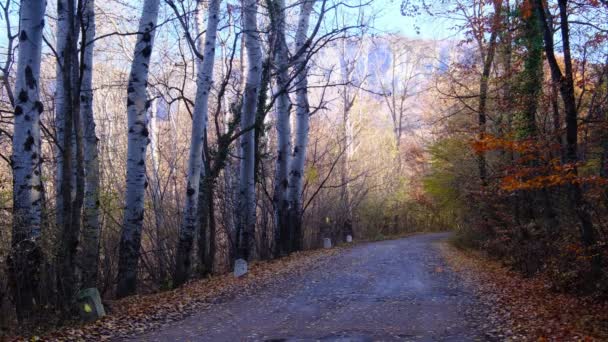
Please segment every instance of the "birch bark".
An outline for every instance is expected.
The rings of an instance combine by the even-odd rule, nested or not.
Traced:
[[[292,158],[290,163],[289,180],[288,185],[290,238],[292,250],[302,250],[302,199],[304,170],[308,140],[310,113],[308,98],[308,85],[307,78],[308,74],[307,57],[307,53],[303,52],[298,58],[296,64],[296,69],[298,73],[296,79],[296,112],[295,135]],[[306,42],[309,25],[309,20],[316,0],[303,0],[301,7],[296,35],[296,51],[300,50]]]
[[[257,0],[243,0],[243,14],[244,38],[247,55],[247,77],[244,92],[241,113],[241,130],[245,131],[240,138],[240,159],[239,202],[237,214],[238,221],[237,228],[237,257],[248,261],[254,250],[256,214],[255,179],[255,127],[258,97],[261,84],[262,58],[261,44],[257,24]]]
[[[203,60],[198,60],[197,90],[196,94],[192,128],[191,144],[188,169],[188,178],[186,200],[183,220],[180,229],[175,273],[174,278],[174,285],[179,286],[187,280],[190,267],[193,242],[197,220],[199,193],[199,183],[204,174],[202,155],[207,125],[208,105],[209,97],[213,81],[213,75],[217,29],[219,17],[220,0],[211,0],[209,4],[207,29],[205,35],[204,47],[201,41],[198,45],[199,52],[203,48]],[[198,1],[197,6],[196,21],[197,35],[203,32],[202,21],[203,1]]]
[[[283,254],[289,251],[288,238],[287,212],[289,204],[287,196],[288,180],[288,171],[291,143],[290,109],[291,105],[289,94],[288,50],[285,35],[285,14],[286,8],[284,0],[275,0],[272,4],[271,25],[275,35],[274,50],[274,63],[273,67],[276,75],[275,88],[276,103],[275,108],[277,139],[277,157],[275,173],[273,201],[275,226],[274,225],[273,250],[275,256],[280,250]]]
[[[42,37],[46,0],[21,0],[20,11],[19,51],[16,71],[13,146],[12,162],[13,180],[13,229],[9,265],[14,285],[14,296],[18,317],[22,319],[34,312],[38,300],[37,295],[39,268],[42,256],[38,240],[41,234],[41,219],[42,187],[39,168],[40,158],[40,115],[44,108],[39,99],[39,85]]]
[[[70,30],[68,9],[68,0],[57,0],[57,30],[56,45],[57,57],[56,78],[55,101],[55,120],[57,148],[56,157],[56,177],[55,181],[56,207],[56,227],[64,227],[65,222],[63,193],[64,189],[63,180],[64,182],[63,168],[64,160],[63,156],[65,147],[64,141],[65,137],[65,113],[70,103],[70,99],[66,98],[66,93],[64,85],[64,74],[65,52],[67,47]]]
[[[146,114],[149,104],[147,97],[147,83],[150,61],[159,9],[159,0],[144,0],[135,49],[128,85],[127,113],[128,117],[128,141],[126,187],[126,195],[123,226],[120,239],[118,274],[117,296],[122,297],[136,293],[137,269],[140,252],[142,225],[144,217],[144,199],[145,187],[147,186],[145,160],[149,134],[146,123]]]
[[[77,168],[75,163],[77,150],[74,124],[81,122],[76,117],[77,111],[74,93],[77,88],[78,59],[76,46],[77,34],[75,27],[75,0],[66,0],[58,2],[57,9],[59,18],[57,43],[58,47],[57,73],[61,82],[57,84],[57,90],[60,97],[57,108],[56,117],[61,124],[58,134],[62,137],[58,142],[58,148],[61,153],[58,174],[57,203],[58,207],[56,221],[60,234],[59,244],[57,252],[57,272],[56,276],[58,293],[61,300],[63,313],[67,312],[69,305],[69,299],[73,295],[75,283],[75,255],[78,243],[78,231],[73,224],[73,217],[75,209],[75,197]]]
[[[99,165],[96,129],[93,110],[93,56],[95,32],[95,21],[94,0],[84,0],[82,24],[81,30],[83,34],[82,43],[83,53],[80,97],[81,113],[84,129],[84,160],[85,176],[84,221],[82,236],[82,280],[84,288],[96,287],[99,250],[99,238],[100,234],[99,217]]]

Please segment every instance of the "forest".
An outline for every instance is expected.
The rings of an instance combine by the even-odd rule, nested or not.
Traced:
[[[526,278],[543,278],[551,291],[604,302],[608,295],[608,0],[138,0],[0,0],[0,334],[26,334],[42,326],[58,327],[74,321],[82,292],[92,290],[104,301],[173,290],[201,279],[245,274],[252,265],[290,258],[325,246],[392,239],[416,232],[452,231],[450,242],[459,249],[478,252]]]

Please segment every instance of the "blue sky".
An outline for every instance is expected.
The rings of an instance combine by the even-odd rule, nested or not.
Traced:
[[[414,18],[401,15],[401,0],[373,0],[372,5],[377,16],[375,24],[377,30],[390,32],[398,32],[410,38],[433,39],[441,40],[453,37],[455,33],[450,29],[453,24],[446,19],[437,18],[422,14]]]

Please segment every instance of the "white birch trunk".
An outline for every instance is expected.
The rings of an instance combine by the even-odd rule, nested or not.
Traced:
[[[340,75],[342,84],[342,119],[340,131],[343,147],[346,151],[341,158],[339,167],[340,169],[340,178],[342,186],[340,195],[341,199],[341,204],[346,215],[343,226],[348,225],[352,225],[352,202],[351,187],[349,173],[349,162],[354,153],[354,142],[351,112],[354,104],[359,95],[360,87],[357,87],[351,94],[350,89],[350,83],[354,82],[354,74],[356,71],[358,58],[362,58],[364,48],[362,44],[353,57],[346,59],[349,52],[348,40],[344,37],[341,42],[340,67]]]
[[[308,73],[307,61],[307,53],[303,52],[298,59],[295,68],[298,73],[296,77],[296,110],[295,135],[292,158],[290,163],[288,196],[290,204],[290,212],[289,216],[290,224],[290,238],[293,250],[300,250],[302,247],[302,234],[301,227],[303,180],[308,140],[310,113],[307,93],[308,89],[307,77]],[[309,25],[309,20],[316,0],[304,0],[301,6],[297,31],[296,32],[296,51],[299,51],[306,42]]]
[[[94,0],[84,0],[83,9],[84,43],[83,64],[81,80],[81,114],[84,130],[84,157],[85,179],[84,210],[84,222],[82,234],[82,280],[84,288],[96,287],[99,250],[100,227],[99,222],[99,175],[98,142],[93,110],[93,58],[95,31],[95,21]]]
[[[128,123],[128,141],[126,187],[126,195],[123,226],[121,236],[119,255],[117,297],[122,297],[135,293],[137,278],[137,267],[140,254],[141,235],[144,216],[144,201],[145,187],[147,187],[145,161],[149,134],[146,123],[146,114],[149,104],[147,97],[147,84],[150,61],[159,9],[159,0],[144,0],[142,15],[140,19],[136,45],[129,79],[127,101]]]
[[[275,36],[275,44],[274,67],[276,74],[275,93],[276,99],[275,108],[277,139],[277,157],[275,173],[273,201],[275,226],[274,226],[273,249],[275,256],[280,249],[284,253],[290,250],[286,244],[288,242],[287,213],[289,204],[287,196],[288,180],[288,170],[291,147],[291,138],[290,109],[291,103],[288,91],[290,83],[288,68],[288,50],[285,35],[285,10],[286,12],[285,0],[277,0],[273,3],[274,19],[273,28]]]
[[[243,0],[243,20],[245,47],[247,54],[247,75],[243,98],[241,116],[241,130],[246,131],[240,138],[240,159],[239,202],[237,213],[238,222],[237,229],[237,258],[248,260],[254,254],[255,238],[256,210],[255,181],[255,132],[254,128],[256,116],[258,97],[261,85],[262,59],[261,43],[257,26],[257,0]]]
[[[213,77],[217,28],[220,19],[219,16],[220,0],[210,0],[208,12],[208,21],[204,44],[198,44],[198,50],[203,49],[203,60],[198,62],[197,88],[192,126],[191,144],[188,168],[188,176],[184,215],[180,229],[174,280],[175,286],[183,284],[187,279],[190,266],[194,235],[197,222],[199,191],[199,183],[204,174],[202,155],[208,118],[208,104],[211,88],[213,84]],[[203,2],[199,0],[197,4],[197,14],[196,27],[197,35],[203,32],[202,21]]]
[[[166,280],[166,260],[165,256],[166,248],[165,237],[163,232],[164,228],[164,211],[162,203],[160,168],[160,153],[158,119],[158,106],[157,108],[158,98],[152,101],[149,113],[150,117],[149,129],[150,139],[150,154],[152,165],[151,193],[152,201],[152,207],[154,211],[155,220],[156,258],[157,262],[159,283],[163,285]]]
[[[42,187],[40,175],[40,115],[44,108],[39,99],[40,70],[42,38],[46,0],[22,0],[20,10],[19,52],[16,71],[13,146],[12,162],[13,180],[13,216],[12,249],[9,263],[15,287],[15,301],[18,317],[24,317],[33,311],[38,300],[37,293],[41,252],[38,240],[41,234],[41,219]]]
[[[236,179],[237,181],[235,163],[229,155],[225,161],[225,166],[222,172],[224,180],[223,188],[224,192],[224,203],[222,211],[223,223],[224,229],[222,238],[226,245],[223,250],[228,252],[223,255],[229,259],[233,252],[234,243],[236,242],[235,233],[234,214],[235,210]],[[228,96],[224,94],[223,105],[224,134],[230,133],[230,125],[233,120],[232,110]],[[226,44],[222,44],[221,51],[221,65],[222,79],[229,77],[228,73],[228,69],[225,62],[228,58],[227,49]],[[226,43],[232,35],[234,24],[231,14],[228,20],[228,34],[225,39]]]
[[[63,75],[64,71],[62,67],[65,61],[65,51],[68,41],[67,41],[70,30],[70,26],[68,18],[68,0],[57,0],[57,23],[56,44],[55,48],[57,52],[56,81],[55,98],[55,117],[56,139],[57,148],[56,151],[56,177],[55,181],[56,207],[56,226],[60,228],[64,227],[66,218],[64,217],[63,180],[63,156],[65,129],[65,113],[72,99],[66,98],[66,94]]]

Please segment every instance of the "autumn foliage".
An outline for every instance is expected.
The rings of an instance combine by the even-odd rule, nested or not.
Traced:
[[[455,242],[459,247],[479,249],[525,276],[542,276],[553,290],[605,297],[608,293],[608,138],[607,130],[608,94],[608,70],[606,54],[606,31],[603,26],[608,10],[605,1],[556,1],[528,0],[517,3],[474,1],[462,2],[448,13],[463,19],[466,35],[461,44],[464,55],[474,50],[475,62],[452,63],[447,72],[438,78],[437,87],[443,101],[444,117],[438,138],[429,149],[430,161],[423,188],[435,211],[451,219],[458,232]],[[487,25],[499,19],[501,25]]]

